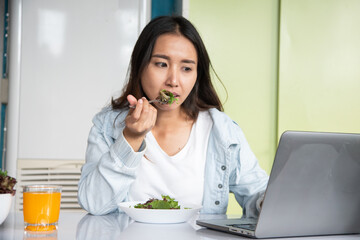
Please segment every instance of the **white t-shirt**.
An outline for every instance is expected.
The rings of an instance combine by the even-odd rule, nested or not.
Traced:
[[[145,153],[147,160],[144,156],[138,168],[136,178],[130,188],[129,195],[129,201],[146,201],[150,198],[156,198],[160,199],[162,195],[168,195],[176,200],[181,204],[202,204],[204,185],[204,173],[209,135],[213,123],[208,111],[203,111],[199,113],[197,121],[193,125],[188,141],[182,150],[173,156],[167,155],[161,148],[157,142],[151,131],[147,134],[145,139],[147,147]]]

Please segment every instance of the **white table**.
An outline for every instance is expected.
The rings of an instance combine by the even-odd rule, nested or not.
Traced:
[[[196,216],[188,222],[179,224],[149,224],[134,222],[125,214],[118,213],[101,216],[95,216],[82,212],[60,212],[59,224],[57,232],[49,236],[38,236],[38,239],[67,240],[75,239],[82,240],[109,240],[113,239],[140,240],[181,240],[227,240],[250,239],[230,234],[214,231],[209,229],[203,228],[195,224],[195,221],[198,217],[203,218],[226,218],[226,215],[204,215]],[[0,227],[0,240],[21,240],[30,239],[24,233],[23,217],[22,212],[11,212],[6,220]],[[300,238],[288,238],[292,240],[300,239],[305,240],[326,240],[324,239],[334,240],[347,239],[345,240],[355,239],[360,240],[360,235],[347,235],[345,236],[327,236]],[[288,239],[283,237],[281,240]]]

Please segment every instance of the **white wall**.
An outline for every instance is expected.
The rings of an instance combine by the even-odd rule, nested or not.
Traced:
[[[149,0],[128,1],[124,0],[13,0],[12,4],[11,13],[18,18],[11,30],[19,35],[9,39],[12,46],[11,59],[10,84],[9,117],[8,121],[9,135],[7,161],[9,172],[14,171],[16,159],[45,159],[84,160],[87,136],[92,125],[91,120],[95,113],[108,104],[112,96],[117,96],[123,85],[132,49],[140,31],[146,23],[150,15],[149,10]],[[18,55],[19,61],[15,61]],[[144,17],[145,12],[149,14]]]

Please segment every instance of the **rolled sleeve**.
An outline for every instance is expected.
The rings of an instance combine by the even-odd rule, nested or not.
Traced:
[[[86,162],[82,168],[81,178],[79,182],[78,197],[79,204],[87,211],[95,215],[100,215],[110,213],[118,210],[117,204],[121,202],[126,201],[129,189],[136,176],[136,171],[144,154],[146,147],[145,141],[143,142],[139,151],[135,152],[125,139],[122,133],[123,128],[120,127],[116,129],[112,126],[114,117],[109,117],[112,112],[102,112],[95,116],[93,120],[94,125],[90,131],[88,139],[88,144],[86,154]]]

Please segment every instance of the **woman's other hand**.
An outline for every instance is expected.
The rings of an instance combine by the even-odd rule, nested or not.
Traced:
[[[127,98],[130,106],[135,106],[135,109],[130,108],[129,112],[126,118],[125,117],[125,122],[126,126],[123,132],[125,138],[132,147],[134,151],[138,151],[144,139],[146,134],[154,127],[156,121],[157,115],[157,111],[144,97],[138,100],[132,95],[128,95]]]

